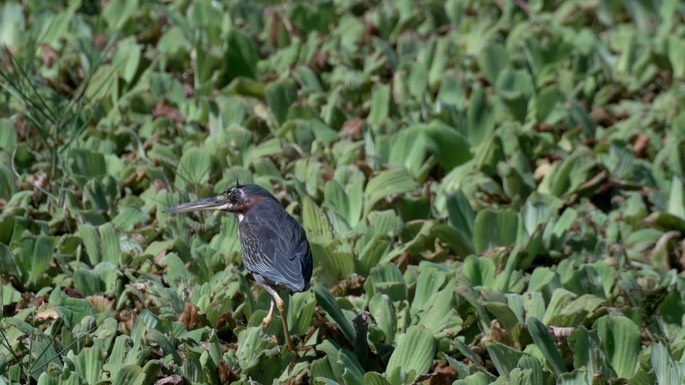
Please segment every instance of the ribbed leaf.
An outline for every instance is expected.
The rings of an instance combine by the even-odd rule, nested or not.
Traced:
[[[669,352],[668,347],[661,342],[658,342],[652,346],[650,361],[659,385],[676,384],[681,384],[682,380],[681,376]]]
[[[10,170],[2,164],[0,164],[0,199],[9,200],[13,195],[16,191],[16,184],[14,178],[14,176]]]
[[[509,65],[509,56],[505,47],[500,44],[490,44],[483,49],[481,53],[477,56],[478,60],[478,65],[490,84],[494,84],[501,71]]]
[[[407,384],[412,382],[418,376],[426,373],[430,367],[435,353],[435,340],[431,332],[420,326],[411,326],[399,342],[397,347],[391,356],[386,369],[387,377],[389,382],[394,385]]]
[[[54,249],[57,241],[56,237],[45,236],[41,235],[36,238],[36,242],[34,246],[33,255],[31,266],[31,281],[36,282],[41,275],[47,270],[49,263],[52,258]]]
[[[463,265],[463,272],[473,286],[482,286],[489,287],[493,284],[495,277],[495,273],[496,267],[493,261],[484,257],[478,257],[473,255],[466,258]]]
[[[501,376],[508,376],[517,365],[520,359],[524,354],[523,352],[502,344],[496,341],[486,342],[486,347],[489,355],[492,360],[493,364]]]
[[[509,334],[513,336],[514,328],[518,325],[520,321],[514,313],[507,304],[498,302],[484,302],[484,308],[494,315],[494,316]]]
[[[327,218],[323,210],[309,197],[305,197],[303,200],[303,226],[310,242],[318,243],[326,246],[332,239],[332,231]]]
[[[143,211],[138,207],[127,207],[120,210],[116,217],[112,218],[112,224],[118,227],[128,231],[132,230],[135,226],[143,223],[149,221],[149,216]]]
[[[147,337],[151,340],[155,342],[163,351],[167,355],[171,355],[174,361],[179,366],[182,362],[181,356],[179,354],[177,349],[167,337],[157,329],[149,329],[147,333]]]
[[[589,373],[595,373],[605,368],[605,360],[604,355],[597,354],[600,350],[599,338],[596,331],[589,331],[585,328],[581,326],[571,332],[568,338],[569,347],[573,353],[573,364],[575,368],[585,367]],[[611,373],[606,373],[606,375],[611,375]]]
[[[512,245],[516,242],[519,229],[519,215],[514,209],[496,210],[488,208],[477,213],[474,223],[474,244],[477,252],[482,253],[490,250],[495,247],[503,246],[507,247]]]
[[[569,373],[565,373],[560,376],[559,377],[556,383],[558,385],[592,385],[588,383],[587,376],[584,370],[579,370]]]
[[[377,266],[372,269],[367,280],[364,285],[367,294],[371,295],[374,293],[382,293],[387,295],[394,301],[401,301],[407,299],[408,292],[406,284],[399,269],[395,264],[384,263]]]
[[[119,371],[113,374],[113,378],[112,385],[142,385],[144,382],[146,377],[142,367],[136,365],[129,365],[124,367]]]
[[[390,87],[387,85],[377,84],[373,90],[371,101],[371,110],[369,114],[368,121],[371,124],[379,124],[385,119],[389,117],[390,105]]]
[[[380,374],[376,372],[368,372],[364,374],[364,385],[390,385],[390,383]]]
[[[252,41],[239,30],[235,28],[231,28],[228,32],[225,45],[227,47],[224,55],[223,82],[228,83],[239,77],[255,78],[255,73],[259,56],[257,49]],[[215,15],[209,15],[212,19]]]
[[[113,0],[105,6],[102,12],[104,18],[109,26],[113,30],[119,30],[138,7],[138,0]]]
[[[115,265],[119,265],[121,254],[121,250],[119,240],[119,236],[113,225],[110,222],[99,227],[98,229],[100,237],[100,242],[102,262],[109,262]]]
[[[331,293],[326,288],[319,284],[314,286],[314,292],[316,296],[317,302],[339,326],[343,334],[351,344],[354,340],[355,331],[352,324],[345,316],[342,310]]]
[[[15,261],[15,258],[10,251],[10,249],[4,244],[0,242],[0,270],[5,274],[13,275],[20,278],[21,273]]]
[[[364,194],[364,212],[368,214],[377,202],[392,195],[405,193],[417,189],[418,185],[404,169],[394,169],[381,172],[371,179],[367,185]]]
[[[446,275],[445,273],[427,265],[419,268],[419,275],[416,282],[416,287],[414,297],[412,301],[411,310],[412,315],[416,315],[420,310],[425,308],[429,299],[435,292],[436,294],[446,281]]]
[[[276,119],[279,124],[283,124],[287,117],[290,106],[295,100],[297,96],[297,86],[295,82],[289,78],[285,80],[269,84],[265,87],[266,100]]]
[[[314,312],[316,305],[316,300],[314,294],[310,291],[299,293],[293,293],[287,310],[288,312],[288,323],[291,333],[301,335],[305,334],[312,323]]]
[[[73,156],[73,171],[76,175],[87,178],[99,178],[104,176],[107,174],[107,170],[104,155],[100,153],[90,151],[86,149],[79,149],[74,151]]]
[[[437,339],[445,336],[445,329],[449,328],[453,328],[460,325],[456,323],[450,324],[453,319],[450,314],[453,313],[454,305],[453,306],[455,282],[453,280],[448,282],[445,288],[433,294],[430,298],[424,305],[423,311],[419,316],[419,323],[424,326],[434,334]]]
[[[394,343],[397,324],[397,317],[395,308],[390,298],[384,294],[378,293],[373,296],[369,302],[369,310],[375,321],[378,328],[382,330],[385,336],[385,343],[391,344]]]
[[[557,375],[567,372],[560,351],[550,336],[544,324],[536,318],[527,318],[526,323],[530,334],[535,344],[542,353]]]
[[[391,240],[386,234],[375,234],[367,244],[364,247],[358,255],[358,269],[357,273],[364,275],[368,275],[371,269],[379,263],[389,250],[391,245]]]
[[[104,283],[96,273],[88,269],[82,268],[83,269],[76,270],[74,274],[74,285],[77,290],[84,296],[88,296],[100,293],[104,291]]]
[[[85,348],[75,355],[73,351],[71,351],[67,354],[67,358],[74,364],[75,370],[82,378],[84,378],[87,384],[96,384],[101,375],[103,363],[101,357],[102,351],[96,346]]]
[[[193,186],[202,185],[206,184],[212,171],[211,166],[211,158],[209,153],[198,147],[192,147],[183,153],[177,167],[174,185],[178,190],[186,190]]]
[[[600,338],[602,348],[607,358],[619,377],[629,379],[634,375],[637,369],[638,357],[640,352],[641,342],[641,336],[639,327],[627,317],[608,315],[598,319],[594,326],[597,330]]]
[[[86,253],[91,265],[95,265],[100,262],[102,258],[101,258],[99,246],[99,235],[96,228],[87,224],[78,226],[78,234],[85,247]]]

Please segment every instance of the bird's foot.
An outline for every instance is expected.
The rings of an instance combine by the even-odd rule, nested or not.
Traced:
[[[272,323],[273,318],[268,316],[264,318],[261,323],[261,328],[264,330],[269,328]]]
[[[289,336],[286,336],[286,345],[289,351],[293,352],[294,353],[301,352],[305,352],[311,350],[315,347],[314,345],[296,346],[293,342]]]
[[[274,299],[271,302],[269,311],[262,321],[261,326],[263,330],[268,329],[272,322],[276,303]]]
[[[305,352],[311,350],[316,346],[313,345],[308,345],[304,346],[296,346],[295,349],[296,352]]]

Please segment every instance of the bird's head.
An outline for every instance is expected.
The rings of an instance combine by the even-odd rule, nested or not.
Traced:
[[[181,204],[177,206],[164,210],[165,213],[179,213],[197,211],[217,210],[243,214],[250,210],[256,204],[267,199],[276,199],[272,194],[260,186],[252,184],[242,185],[236,182],[236,186],[227,189],[217,196]]]

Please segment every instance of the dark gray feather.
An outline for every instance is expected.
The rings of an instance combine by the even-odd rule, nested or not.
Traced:
[[[243,263],[248,271],[260,276],[270,284],[284,287],[292,291],[302,291],[309,288],[312,271],[312,260],[311,251],[304,230],[295,219],[291,217],[275,199],[265,199],[254,205],[245,215],[239,226],[240,239],[243,250]]]

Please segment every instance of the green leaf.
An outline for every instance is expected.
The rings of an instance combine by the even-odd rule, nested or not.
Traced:
[[[681,176],[673,176],[671,183],[671,188],[668,201],[667,207],[666,209],[667,213],[671,214],[682,220],[685,219],[685,190],[683,181]]]
[[[484,257],[479,257],[472,255],[467,257],[463,265],[463,273],[469,280],[472,286],[481,286],[490,287],[494,283],[496,266],[492,260]]]
[[[435,293],[437,293],[446,281],[447,277],[445,273],[433,267],[425,265],[419,269],[419,274],[417,279],[415,292],[410,309],[413,316],[414,316],[428,305],[430,297]]]
[[[100,238],[100,244],[102,260],[104,262],[109,262],[117,266],[120,263],[121,251],[119,240],[119,236],[112,224],[108,223],[98,227]]]
[[[0,306],[7,306],[19,302],[21,299],[21,293],[17,290],[13,288],[10,284],[2,284],[0,287]],[[0,248],[4,245],[0,244]]]
[[[501,376],[508,376],[516,367],[521,357],[523,357],[524,353],[520,351],[495,341],[490,342],[486,342],[486,346],[488,353],[492,360],[493,364]]]
[[[78,226],[78,234],[82,241],[86,251],[89,260],[91,265],[95,265],[99,263],[102,259],[99,247],[99,235],[96,228],[89,225],[85,224]]]
[[[225,84],[229,83],[239,77],[255,78],[257,61],[259,61],[259,56],[255,44],[238,29],[231,28],[228,33],[226,39],[226,50],[224,53],[224,58],[223,79]]]
[[[479,145],[491,137],[495,127],[495,122],[492,108],[488,102],[487,96],[482,87],[475,87],[471,95],[470,103],[467,110],[467,117],[466,136],[470,144],[475,147]]]
[[[266,100],[278,123],[283,124],[288,116],[288,112],[291,105],[296,99],[297,95],[297,84],[291,79],[284,80],[272,83],[266,86],[265,91]]]
[[[0,46],[5,46],[9,48],[15,48],[20,46],[24,40],[22,34],[25,29],[25,20],[21,3],[9,2],[5,2],[0,9]]]
[[[100,356],[104,353],[96,346],[84,348],[77,354],[74,354],[74,350],[67,353],[67,357],[73,364],[76,372],[89,384],[93,384],[97,383],[102,372],[103,361]]]
[[[96,273],[90,270],[84,268],[74,271],[74,286],[82,295],[87,296],[95,295],[104,291],[104,283]]]
[[[421,131],[423,128],[416,129],[415,127],[402,130],[395,135],[389,151],[388,163],[392,165],[403,166],[414,178],[419,178],[426,157],[427,145],[427,136]]]
[[[4,244],[0,242],[0,271],[2,272],[2,276],[7,279],[7,276],[4,274],[12,275],[16,277],[21,277],[21,272],[16,262],[15,256],[11,252],[9,248]]]
[[[288,323],[291,333],[300,335],[304,335],[312,324],[315,308],[317,303],[314,295],[310,290],[305,292],[297,293],[293,293],[287,310],[288,312]]]
[[[380,200],[392,195],[407,193],[418,188],[418,185],[404,169],[394,169],[381,172],[371,179],[367,185],[364,194],[364,213],[368,214],[371,210]]]
[[[345,316],[341,308],[336,301],[335,297],[324,287],[320,284],[314,285],[314,294],[315,292],[317,302],[339,326],[345,337],[350,343],[353,343],[355,334],[354,328],[351,322]]]
[[[472,159],[471,148],[465,138],[455,129],[445,124],[438,120],[434,120],[421,131],[429,138],[428,145],[429,150],[436,155],[440,164],[446,173]]]
[[[118,72],[121,78],[128,83],[132,81],[137,72],[142,55],[141,50],[141,46],[135,43],[135,39],[131,38],[123,41],[118,41],[119,47],[115,55],[112,60],[112,65]]]
[[[185,151],[182,155],[176,171],[176,175],[174,184],[177,189],[182,190],[187,189],[193,186],[198,186],[207,184],[212,170],[212,160],[210,154],[206,151],[197,147],[193,147]]]
[[[494,317],[498,320],[504,329],[512,336],[514,335],[514,330],[519,323],[519,319],[516,315],[507,304],[498,302],[485,302],[484,305],[485,309],[492,313]]]
[[[317,243],[323,245],[328,245],[333,239],[331,227],[327,217],[324,212],[310,197],[306,196],[303,200],[303,226],[310,242]]]
[[[417,377],[426,373],[430,367],[435,353],[436,347],[435,340],[432,333],[420,326],[410,326],[407,330],[406,334],[401,338],[396,348],[393,352],[388,363],[386,370],[388,381],[393,385],[408,384],[413,382]]]
[[[112,224],[126,231],[130,231],[137,225],[147,222],[150,218],[145,212],[138,207],[126,207],[121,209],[117,215],[117,216],[112,219]]]
[[[477,252],[482,253],[490,250],[493,248],[502,246],[507,247],[512,246],[517,240],[520,224],[519,215],[514,209],[497,210],[488,208],[478,212],[474,222],[474,244]]]
[[[667,346],[662,342],[658,342],[652,346],[650,362],[656,376],[657,384],[661,385],[674,384],[678,384],[682,383],[682,378],[679,371],[670,354]]]
[[[137,365],[129,365],[124,367],[119,371],[113,374],[113,378],[112,385],[143,385],[146,378],[145,373],[141,367]]]
[[[489,83],[494,85],[499,75],[509,64],[509,57],[506,48],[499,44],[494,43],[485,47],[477,57],[479,66]]]
[[[0,119],[0,148],[8,151],[12,151],[16,147],[17,143],[17,135],[15,127],[9,119]]]
[[[16,262],[23,274],[23,278],[26,283],[37,284],[47,270],[54,254],[53,252],[57,242],[57,238],[49,236],[40,235],[36,237],[31,236],[22,239],[19,246],[23,251],[21,254],[17,253]]]
[[[171,355],[175,363],[178,365],[182,364],[182,360],[177,348],[170,339],[158,330],[150,328],[147,332],[147,338],[155,342],[162,350],[166,355]]]
[[[454,310],[454,295],[455,281],[451,280],[447,284],[444,289],[434,293],[425,304],[419,316],[419,323],[424,326],[433,333],[436,338],[442,338],[447,336],[461,328],[461,321]]]
[[[607,358],[619,377],[629,379],[634,375],[638,368],[637,364],[641,345],[641,336],[639,327],[633,321],[626,317],[608,315],[601,318],[595,322],[594,326],[597,330],[600,338],[602,349]]]
[[[552,367],[557,376],[561,375],[567,371],[562,358],[561,353],[549,334],[544,324],[536,318],[531,317],[526,320],[526,324],[529,332],[535,344]]]
[[[119,30],[128,20],[139,6],[138,1],[136,0],[112,0],[105,6],[102,12],[103,17],[109,26],[111,30]]]
[[[542,89],[535,99],[536,105],[536,118],[538,122],[546,122],[550,116],[554,116],[552,113],[559,104],[563,102],[563,98],[562,96],[556,87],[556,84]]]
[[[371,124],[380,124],[387,118],[390,116],[390,108],[391,98],[390,88],[388,85],[380,84],[376,84],[373,89],[371,101],[371,109],[367,121]]]
[[[392,301],[401,301],[407,299],[408,292],[406,284],[399,269],[395,264],[383,263],[371,269],[369,276],[364,285],[367,294],[372,295],[375,293],[382,293],[388,295]]]
[[[394,343],[397,324],[397,316],[396,311],[391,299],[387,295],[380,293],[376,293],[371,299],[369,303],[369,310],[378,327],[382,330],[385,336],[385,343],[391,344]]]
[[[366,372],[364,375],[364,385],[390,385],[390,383],[380,374],[376,372]]]
[[[107,173],[106,163],[103,154],[94,152],[84,149],[78,149],[73,152],[73,163],[72,170],[79,176],[87,178],[99,178],[105,176]]]
[[[372,268],[378,264],[388,252],[391,246],[391,239],[385,234],[374,234],[372,238],[366,243],[364,247],[358,255],[358,267],[357,272],[363,275],[368,275]]]
[[[324,198],[327,204],[329,204],[336,212],[339,215],[345,220],[349,227],[353,227],[350,223],[354,220],[350,211],[350,204],[349,199],[342,185],[336,180],[331,180],[326,185],[324,191]]]
[[[507,68],[499,73],[495,86],[497,94],[508,108],[510,113],[520,122],[524,122],[528,112],[528,101],[531,95],[534,91],[534,86],[532,77],[527,70],[516,70],[511,68]]]

